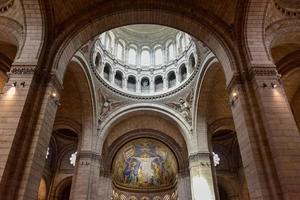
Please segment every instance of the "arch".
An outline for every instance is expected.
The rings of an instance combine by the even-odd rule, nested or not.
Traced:
[[[226,77],[227,84],[231,80],[236,68],[236,60],[234,57],[234,52],[231,51],[233,43],[226,34],[222,34],[224,30],[220,28],[216,30],[211,27],[206,20],[196,20],[197,18],[190,17],[189,15],[185,16],[182,15],[177,12],[170,12],[166,9],[156,9],[155,6],[151,9],[147,10],[120,10],[117,12],[113,12],[100,18],[88,18],[90,19],[96,19],[85,26],[79,25],[84,23],[79,23],[76,32],[71,28],[66,28],[65,31],[57,41],[55,50],[59,48],[59,53],[55,54],[54,48],[51,55],[55,56],[53,66],[59,76],[63,75],[68,61],[81,45],[87,42],[92,37],[97,35],[102,32],[118,26],[141,23],[142,24],[158,24],[173,27],[188,33],[203,41],[216,55],[221,61]],[[99,10],[96,11],[91,11],[90,14],[99,14]],[[115,22],[113,23],[105,23],[108,21]],[[203,13],[199,12],[199,16]],[[92,26],[94,28],[88,28]],[[68,40],[64,40],[68,37]]]
[[[136,63],[137,60],[137,57],[136,48],[130,47],[128,53],[128,63],[134,65],[136,65],[137,61]]]
[[[24,41],[22,46],[20,46],[20,50],[17,59],[18,57],[18,62],[26,62],[34,64],[37,64],[37,62],[40,58],[40,56],[43,52],[44,43],[45,35],[45,16],[42,3],[38,0],[34,0],[32,1],[22,1],[22,6],[23,10],[18,12],[23,14],[26,22],[24,26],[23,31],[25,36]],[[34,16],[32,13],[34,8]],[[34,28],[32,27],[34,24]]]
[[[273,65],[272,60],[268,53],[268,51],[265,45],[264,39],[265,29],[265,21],[267,9],[267,6],[269,2],[268,0],[263,0],[259,1],[255,0],[249,0],[246,6],[247,6],[245,14],[247,16],[245,24],[244,35],[245,35],[244,40],[245,45],[244,49],[250,65],[254,65],[267,64]]]
[[[114,80],[116,81],[114,82],[118,87],[123,88],[123,82],[124,76],[122,72],[117,70],[115,74]]]
[[[180,78],[180,82],[182,82],[186,80],[187,78],[187,69],[185,64],[182,64],[179,69]]]
[[[110,65],[111,64],[106,63],[103,70],[104,79],[105,79],[110,82],[111,80],[112,69]]]
[[[196,63],[194,54],[191,54],[189,57],[189,64],[188,62],[189,66],[189,70],[191,74],[192,73],[196,67]]]
[[[175,86],[176,84],[176,76],[174,71],[170,71],[167,75],[168,87],[169,89]]]
[[[69,187],[69,189],[71,189],[72,181],[72,176],[71,176],[64,178],[57,186],[55,190],[55,196],[56,196],[58,200],[64,200],[69,198],[66,198],[66,197],[62,195],[65,190],[65,189]]]
[[[97,104],[96,99],[95,85],[93,81],[92,75],[90,70],[89,65],[84,56],[80,53],[76,53],[72,59],[70,63],[69,70],[73,73],[75,78],[75,82],[77,82],[78,87],[81,98],[81,104],[83,112],[82,113],[82,123],[81,134],[79,134],[79,140],[80,145],[85,147],[87,149],[92,149],[92,137],[96,132],[95,127],[92,125],[96,123],[96,108]]]
[[[137,85],[136,77],[132,75],[129,75],[127,81],[127,90],[131,91],[136,92],[136,83]]]
[[[155,49],[154,57],[155,63],[155,65],[159,65],[163,64],[163,53],[161,48],[159,47]]]
[[[0,19],[0,31],[1,29],[0,36],[0,41],[5,41],[17,47],[17,53],[16,58],[18,58],[21,52],[24,41],[23,27],[21,24],[14,20],[13,19],[1,16]]]
[[[143,66],[147,66],[151,65],[150,52],[147,47],[146,49],[145,47],[145,50],[143,47],[141,54],[141,65]]]
[[[161,75],[157,75],[159,76],[156,76],[154,81],[155,87],[155,92],[158,92],[163,90],[164,86],[163,77]]]
[[[102,61],[101,56],[99,52],[96,53],[95,62],[95,67],[96,65],[98,69],[99,68]]]
[[[103,143],[107,137],[110,129],[112,127],[120,121],[126,118],[126,117],[136,115],[141,113],[145,114],[146,113],[152,113],[155,115],[160,116],[163,118],[168,120],[173,123],[177,125],[179,130],[180,130],[187,146],[188,152],[190,152],[188,149],[192,147],[190,138],[191,138],[190,130],[190,126],[182,116],[178,115],[174,115],[174,113],[172,109],[161,105],[148,103],[140,103],[138,104],[130,105],[120,108],[112,113],[104,120],[99,128],[99,132],[102,133],[98,138],[97,141],[97,150],[101,152],[102,152],[102,149]]]
[[[141,91],[142,93],[146,93],[150,92],[150,79],[147,77],[143,77],[141,80]]]

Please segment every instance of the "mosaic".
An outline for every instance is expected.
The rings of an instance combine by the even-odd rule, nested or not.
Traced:
[[[176,175],[177,173],[177,162],[175,157],[171,150],[167,146],[162,143],[158,141],[153,139],[144,138],[134,140],[128,143],[121,148],[114,159],[113,172],[113,179],[115,184],[120,186],[127,187],[131,187],[143,189],[144,188],[151,188],[166,187],[174,185],[177,179]]]

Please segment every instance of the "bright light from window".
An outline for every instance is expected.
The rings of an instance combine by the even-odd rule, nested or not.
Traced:
[[[48,159],[50,153],[49,152],[49,146],[47,149],[46,155],[46,159]]]
[[[75,166],[76,162],[77,155],[77,151],[72,154],[71,155],[70,159],[68,160],[70,160],[70,164],[73,166]]]
[[[136,64],[136,50],[132,48],[129,49],[128,58],[128,63],[134,65]]]
[[[10,97],[11,97],[15,94],[16,90],[16,87],[10,87],[7,92],[7,96]]]
[[[218,166],[220,163],[220,159],[219,155],[213,152],[213,158],[214,166]]]
[[[175,55],[174,46],[175,45],[171,44],[168,46],[168,55],[169,61],[174,60],[175,59]]]
[[[192,199],[199,200],[210,200],[214,199],[212,195],[211,190],[207,181],[203,176],[199,175],[200,176],[192,177],[192,189],[194,198]]]
[[[141,54],[141,65],[145,66],[149,66],[150,64],[150,54],[148,50],[143,50]]]
[[[155,65],[161,65],[163,62],[163,57],[162,50],[161,49],[157,49],[156,51],[155,49]]]
[[[117,49],[117,58],[121,60],[123,59],[123,49],[124,49],[122,45],[119,43],[118,42]]]

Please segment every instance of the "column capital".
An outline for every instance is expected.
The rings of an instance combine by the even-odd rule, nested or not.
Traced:
[[[255,65],[250,68],[248,72],[251,79],[255,78],[256,77],[278,77],[278,73],[275,65],[271,64],[267,64],[269,65]]]
[[[210,155],[212,155],[208,152],[197,152],[199,153],[191,154],[189,157],[190,167],[191,167],[196,164],[197,165],[201,165],[203,167],[211,167],[211,162]]]
[[[49,74],[46,80],[46,83],[44,83],[48,86],[51,86],[56,89],[56,91],[60,93],[63,89],[63,85],[59,79],[56,73],[50,73],[50,76]]]

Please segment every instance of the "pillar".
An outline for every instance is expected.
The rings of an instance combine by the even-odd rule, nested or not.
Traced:
[[[189,158],[190,177],[191,185],[192,200],[215,200],[215,196],[213,180],[212,167],[212,162],[209,153],[205,153],[199,152],[198,153],[190,155]]]
[[[58,104],[59,93],[61,89],[61,85],[54,75],[48,78],[44,77],[40,79],[34,78],[35,66],[13,66],[9,75],[9,81],[5,88],[5,92],[1,98],[1,117],[2,119],[1,132],[7,134],[7,136],[2,135],[1,140],[5,139],[6,145],[1,145],[2,149],[4,146],[6,150],[1,151],[1,180],[0,193],[1,199],[9,200],[10,199],[35,199],[37,194],[38,189],[45,161],[45,157],[50,139],[53,125]],[[36,74],[35,77],[40,77],[44,75],[40,71],[40,75]],[[17,82],[16,87],[11,86],[12,82]],[[56,97],[52,96],[53,91],[56,91]],[[39,80],[47,80],[47,82],[42,82]],[[21,85],[22,82],[26,82],[24,86]]]
[[[299,172],[300,164],[300,159],[299,155],[300,149],[300,136],[283,88],[279,83],[275,67],[259,67],[253,68],[250,72],[250,79],[241,81],[239,77],[235,77],[229,85],[230,97],[231,106],[242,158],[246,178],[251,199],[264,200],[274,200],[281,199],[290,200],[300,198],[300,191],[295,188],[300,188],[300,176]]]
[[[102,186],[99,182],[100,164],[100,155],[94,152],[88,151],[81,151],[77,153],[76,167],[72,182],[72,187],[70,197],[71,200],[87,200],[85,199],[94,200],[99,199],[97,194],[99,190],[102,190]]]

